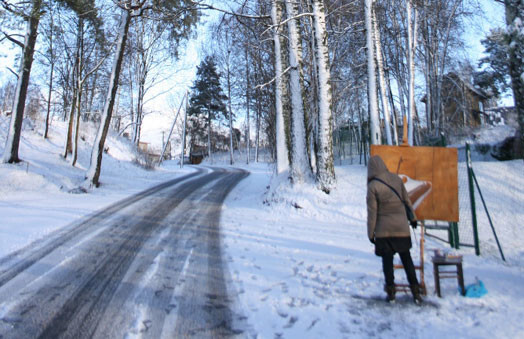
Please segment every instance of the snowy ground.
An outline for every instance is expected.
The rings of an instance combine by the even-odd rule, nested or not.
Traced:
[[[380,258],[373,255],[373,246],[367,241],[366,229],[365,186],[366,168],[362,166],[345,166],[336,168],[338,188],[328,196],[308,187],[297,190],[286,189],[268,197],[266,188],[270,181],[271,169],[263,165],[251,169],[252,174],[229,195],[223,215],[224,236],[227,255],[242,305],[247,311],[249,323],[253,326],[252,333],[258,333],[261,338],[283,337],[287,338],[352,337],[393,337],[438,338],[449,336],[462,338],[519,337],[524,329],[521,319],[524,314],[524,246],[524,235],[519,231],[524,222],[522,161],[500,163],[480,163],[477,175],[485,181],[495,169],[506,176],[489,190],[489,203],[498,201],[496,213],[503,214],[510,207],[515,214],[512,222],[497,227],[508,262],[504,264],[493,251],[477,258],[471,249],[462,249],[458,252],[464,255],[464,272],[466,284],[474,283],[476,276],[485,283],[489,293],[481,299],[465,298],[459,295],[455,280],[442,281],[442,300],[435,295],[432,268],[430,258],[432,249],[448,249],[442,242],[426,238],[425,280],[429,292],[426,300],[437,305],[418,308],[410,303],[391,306],[366,300],[366,296],[384,296]],[[419,246],[415,245],[412,251],[415,261],[419,261]],[[405,281],[404,271],[396,271],[397,281]],[[508,178],[517,181],[508,186],[502,182]],[[508,202],[518,206],[505,206]]]
[[[418,308],[409,302],[390,306],[366,298],[370,296],[382,296],[383,281],[380,263],[366,237],[365,180],[366,168],[358,165],[337,167],[337,188],[328,196],[309,186],[293,189],[282,182],[279,191],[268,191],[268,185],[282,179],[272,177],[272,166],[264,164],[238,165],[250,169],[251,175],[239,184],[227,198],[222,215],[224,252],[233,281],[232,290],[238,293],[238,306],[247,318],[249,336],[261,338],[320,338],[388,337],[439,338],[446,336],[476,338],[501,337],[517,338],[524,330],[521,319],[524,315],[524,233],[520,231],[524,221],[524,181],[522,161],[504,162],[476,162],[474,166],[485,197],[492,209],[507,263],[501,261],[496,250],[486,252],[477,258],[471,249],[458,250],[464,257],[464,272],[466,284],[474,283],[476,276],[485,283],[489,293],[478,300],[459,296],[454,280],[442,281],[442,299],[435,296],[430,254],[433,248],[447,249],[446,245],[436,240],[426,239],[425,281],[428,287],[427,306]],[[62,148],[62,126],[55,121],[50,140],[46,141],[26,127],[19,155],[26,161],[18,165],[0,164],[0,258],[77,219],[143,189],[192,170],[189,166],[180,171],[177,164],[169,162],[156,171],[146,171],[132,164],[128,145],[113,137],[109,143],[109,156],[104,157],[101,187],[87,194],[67,193],[82,182],[88,160],[87,145],[83,144],[78,168],[72,168],[59,155]],[[0,116],[0,152],[3,152],[6,120]],[[493,239],[489,232],[482,231],[481,237],[493,244]],[[403,272],[396,272],[397,282],[405,279]],[[417,244],[412,251],[417,262],[419,249]]]

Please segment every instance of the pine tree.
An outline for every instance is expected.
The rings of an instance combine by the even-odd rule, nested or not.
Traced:
[[[524,39],[524,0],[505,0],[507,33],[507,38],[509,49],[509,69],[514,97],[515,108],[516,108],[520,130],[520,139],[521,147],[524,151],[524,53],[523,49]]]
[[[211,153],[211,132],[212,122],[218,119],[223,120],[228,119],[228,114],[226,106],[227,95],[224,95],[220,84],[220,75],[217,69],[216,61],[214,56],[207,56],[197,68],[197,77],[191,89],[192,93],[190,100],[190,106],[188,112],[189,126],[188,126],[191,137],[191,146],[202,146],[207,142],[208,152],[208,157]]]

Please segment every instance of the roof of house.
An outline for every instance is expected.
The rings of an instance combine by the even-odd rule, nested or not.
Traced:
[[[470,91],[481,99],[489,99],[489,95],[481,89],[476,87],[469,81],[465,78],[453,72],[447,73],[444,77],[454,82],[459,81]],[[421,99],[421,102],[426,103],[427,97],[426,93]]]

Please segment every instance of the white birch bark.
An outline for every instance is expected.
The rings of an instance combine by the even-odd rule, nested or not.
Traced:
[[[375,13],[373,10],[372,15],[374,31],[374,45],[376,49],[377,69],[378,67],[380,90],[383,110],[384,120],[384,126],[386,137],[386,141],[388,145],[392,145],[393,143],[391,132],[390,123],[390,114],[387,95],[386,92],[386,84],[384,72],[384,68],[382,56],[382,52],[380,36],[380,32],[378,27]]]
[[[230,50],[228,50],[227,55],[227,75],[228,97],[228,110],[229,130],[230,134],[229,135],[229,142],[230,165],[234,164],[234,160],[233,153],[234,155],[233,136],[233,123],[232,116],[231,93],[231,81],[230,76],[231,78],[230,65]]]
[[[413,11],[411,0],[407,0],[406,3],[407,15],[408,37],[408,57],[409,79],[408,108],[408,144],[413,146],[413,138],[415,106],[414,92],[415,76],[415,72],[414,57],[416,48],[417,40],[417,14],[416,7]],[[414,13],[414,17],[412,20],[412,13]]]
[[[335,179],[333,149],[333,139],[332,124],[333,120],[332,111],[332,90],[330,82],[330,71],[327,33],[325,19],[325,12],[323,0],[312,0],[313,16],[313,27],[315,46],[315,56],[317,68],[318,98],[318,152],[316,156],[317,182],[324,192],[329,192],[333,187],[335,183]]]
[[[184,114],[184,120],[183,125],[181,149],[180,162],[180,168],[182,168],[184,163],[185,152],[186,138],[187,117],[187,113],[189,108],[189,92],[186,92],[186,100]]]
[[[300,32],[297,26],[296,19],[290,19],[295,17],[297,13],[297,3],[290,0],[285,0],[286,9],[288,20],[287,24],[289,35],[288,44],[290,69],[289,78],[289,82],[291,101],[291,177],[294,183],[300,183],[311,180],[312,175],[307,153],[307,149],[304,110],[302,79],[301,73],[302,69],[302,60]]]
[[[246,164],[249,164],[250,160],[250,124],[250,81],[249,76],[250,78],[249,69],[249,58],[248,47],[246,43],[245,53],[246,63],[246,121],[247,119],[246,125],[247,123],[246,130],[246,143],[247,153]]]
[[[376,80],[375,59],[374,55],[373,34],[372,13],[374,0],[365,0],[365,18],[366,34],[367,56],[368,86],[368,103],[369,119],[371,135],[371,144],[381,144],[381,136],[380,123],[378,111]]]
[[[282,58],[281,47],[279,35],[279,24],[282,18],[281,11],[276,0],[272,0],[271,4],[272,6],[271,13],[273,28],[273,35],[275,59],[275,73],[276,78],[275,91],[276,132],[276,139],[277,175],[289,170],[288,149],[286,143],[286,141],[283,112],[282,97],[283,90],[282,89]]]

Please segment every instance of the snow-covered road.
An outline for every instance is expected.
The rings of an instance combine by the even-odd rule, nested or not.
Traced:
[[[222,203],[229,192],[248,173],[241,170],[203,169],[160,185],[130,197],[58,231],[48,237],[2,259],[0,265],[0,338],[45,337],[49,338],[118,337],[182,337],[191,336],[218,337],[242,335],[244,317],[231,307],[233,298],[227,290],[229,275],[225,269],[220,243],[219,224]]]

